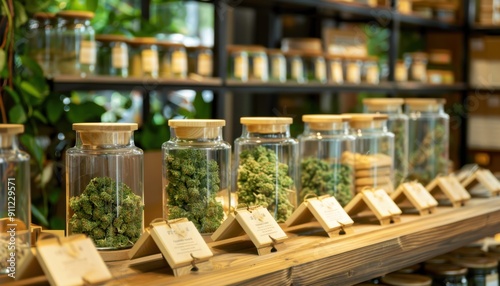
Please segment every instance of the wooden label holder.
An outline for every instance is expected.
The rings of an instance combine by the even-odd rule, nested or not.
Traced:
[[[287,227],[286,231],[292,231],[309,228],[316,228],[321,227],[327,233],[329,237],[334,237],[343,234],[348,234],[353,232],[353,221],[334,197],[327,195],[311,198],[306,199],[288,219],[285,223]]]
[[[42,233],[39,238],[35,247],[32,247],[25,257],[20,261],[17,271],[16,280],[21,279],[26,279],[44,275],[44,273],[51,285],[87,285],[104,282],[112,279],[112,276],[97,250],[91,239],[82,234],[73,235],[68,237],[60,237],[53,235],[49,235]]]
[[[491,196],[500,196],[500,183],[496,177],[492,174],[490,170],[486,169],[479,169],[473,173],[473,174],[462,181],[462,186],[468,190],[477,184],[480,184],[485,187],[488,192]]]
[[[437,177],[426,186],[426,188],[436,199],[436,193],[441,192],[449,200],[453,207],[459,207],[464,206],[467,201],[470,200],[471,196],[467,191],[460,183],[456,177],[451,175],[449,176],[441,176]]]
[[[141,236],[134,246],[129,252],[129,258],[134,259],[161,253],[173,272],[174,276],[182,276],[199,270],[199,268],[208,268],[210,263],[209,259],[213,256],[213,254],[201,235],[196,228],[193,223],[186,218],[182,218],[173,220],[156,219],[151,222],[150,225]]]
[[[218,247],[233,244],[238,242],[250,240],[257,250],[258,255],[262,255],[283,250],[287,246],[283,243],[288,237],[266,208],[259,206],[235,210],[234,213],[230,213],[227,218],[217,230],[213,233],[211,237],[214,242],[210,246]]]
[[[417,182],[408,182],[400,185],[395,192],[391,194],[391,197],[394,202],[399,205],[401,203],[408,201],[418,211],[420,215],[425,215],[435,213],[438,203],[431,194],[427,191],[423,185]]]
[[[368,209],[374,214],[379,221],[381,225],[387,225],[387,224],[400,222],[400,216],[402,212],[393,200],[392,200],[384,189],[378,189],[366,188],[356,195],[344,208],[347,214],[349,214],[351,217],[360,213]]]

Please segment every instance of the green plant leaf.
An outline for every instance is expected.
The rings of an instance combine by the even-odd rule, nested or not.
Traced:
[[[35,118],[41,122],[41,123],[46,124],[48,123],[47,118],[38,110],[34,110],[33,114],[33,118]]]
[[[42,94],[30,83],[27,81],[22,81],[20,85],[20,87],[23,91],[32,96],[36,98],[41,99],[42,98]]]
[[[211,118],[211,108],[210,103],[205,102],[201,94],[202,93],[197,93],[194,99],[193,104],[193,105],[195,109],[196,118],[201,119],[207,119]]]
[[[45,108],[47,116],[48,119],[50,123],[54,124],[58,122],[62,115],[64,111],[64,103],[58,98],[54,96],[49,99],[46,104]]]
[[[5,66],[6,60],[6,54],[4,50],[5,49],[0,48],[0,70],[3,70]]]
[[[10,109],[8,113],[9,113],[9,121],[12,123],[24,124],[26,122],[27,118],[25,111],[21,105],[16,105]]]
[[[37,219],[42,226],[48,226],[49,224],[47,220],[47,219],[38,208],[38,207],[33,204],[31,204],[31,212],[33,216]]]
[[[67,116],[71,123],[91,122],[95,122],[100,121],[102,114],[106,111],[104,107],[98,105],[93,102],[83,102],[85,103],[78,104],[70,103],[70,109]]]
[[[53,204],[57,204],[59,201],[60,196],[61,198],[61,188],[57,188],[59,187],[55,188],[51,188],[51,191],[49,192],[49,196],[48,198],[50,203]]]
[[[16,105],[21,104],[21,100],[19,94],[14,90],[8,86],[5,86],[4,89],[8,95],[12,98]]]
[[[86,0],[86,9],[89,11],[94,11],[92,12],[96,11],[96,10],[98,6],[98,0]]]
[[[28,21],[28,17],[26,13],[26,11],[23,5],[18,1],[14,1],[14,13],[15,11],[14,23],[15,27],[19,27]]]
[[[20,142],[35,161],[39,170],[43,169],[42,163],[43,157],[43,151],[41,147],[39,146],[34,138],[34,136],[30,134],[25,133],[20,136]]]

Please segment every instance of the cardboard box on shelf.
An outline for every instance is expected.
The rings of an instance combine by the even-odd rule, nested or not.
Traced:
[[[500,73],[497,72],[500,70],[500,53],[497,52],[500,50],[500,37],[485,36],[485,37],[472,38],[470,42],[470,55],[471,67],[469,75],[470,81],[472,86],[485,88],[497,86],[500,86]]]

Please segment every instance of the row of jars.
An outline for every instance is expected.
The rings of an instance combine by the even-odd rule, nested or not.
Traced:
[[[228,77],[230,79],[244,82],[249,81],[273,82],[318,83],[337,83],[335,84],[348,83],[356,84],[363,83],[378,84],[380,81],[380,74],[377,57],[344,57],[325,54],[321,52],[310,51],[290,50],[285,52],[278,49],[267,49],[261,46],[239,46],[235,45],[228,47],[229,64]]]
[[[164,41],[159,41],[155,38],[149,37],[128,38],[121,35],[96,35],[90,23],[94,16],[93,12],[79,11],[62,11],[56,14],[44,13],[36,13],[30,22],[27,48],[28,52],[39,64],[47,77],[60,74],[67,75],[87,76],[97,74],[124,77],[185,78],[191,73],[204,77],[212,77],[212,48],[202,46],[194,47],[186,47],[182,44]]]

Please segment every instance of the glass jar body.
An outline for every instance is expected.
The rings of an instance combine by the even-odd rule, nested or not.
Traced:
[[[354,173],[353,166],[343,161],[341,156],[346,152],[355,153],[355,137],[348,134],[348,127],[346,123],[338,123],[343,125],[337,130],[319,130],[305,122],[304,131],[298,138],[300,154],[300,190],[298,203],[301,203],[309,195],[315,196],[328,195],[335,197],[343,207],[352,199],[354,192]]]
[[[95,71],[96,59],[96,50],[95,34],[94,30],[90,24],[90,19],[67,18],[59,18],[59,33],[58,40],[60,48],[60,52],[56,53],[56,57],[58,74],[65,75],[75,75],[85,77],[83,76],[93,75]]]
[[[475,268],[470,268],[469,266],[467,277],[469,286],[499,286],[497,267]]]
[[[376,61],[366,61],[363,63],[362,78],[362,82],[364,82],[370,84],[379,84],[380,80],[380,74],[378,65]]]
[[[66,226],[68,235],[79,233],[84,233],[92,239],[98,249],[107,249],[111,250],[132,247],[143,232],[143,188],[144,184],[143,165],[143,151],[133,145],[133,139],[125,143],[127,138],[132,136],[131,132],[121,133],[112,133],[114,138],[125,138],[125,140],[118,143],[93,145],[85,143],[85,132],[77,132],[77,145],[66,152],[67,210]]]
[[[269,76],[270,81],[283,83],[286,82],[286,59],[283,54],[277,53],[273,53],[275,54],[270,54],[269,58],[270,72],[270,78]]]
[[[4,250],[0,252],[0,274],[15,273],[16,269],[9,261],[10,257],[14,257],[15,261],[20,261],[27,255],[30,250],[30,233],[31,213],[30,209],[31,205],[30,192],[30,158],[28,154],[18,149],[18,143],[16,135],[8,134],[0,134],[0,218],[2,225],[0,235],[0,241]]]
[[[442,105],[438,107],[428,110],[424,110],[407,105],[406,112],[409,118],[408,137],[409,146],[408,165],[408,180],[417,180],[425,185],[429,183],[438,175],[448,175],[449,147],[449,117],[444,111]]]
[[[189,73],[194,73],[203,77],[212,77],[213,73],[213,54],[211,49],[207,47],[199,47],[191,50],[193,51],[188,53],[188,69]]]
[[[51,18],[43,18],[39,19],[34,19],[30,21],[29,26],[30,29],[29,34],[27,47],[28,53],[39,64],[43,71],[45,77],[49,78],[53,76],[54,68],[55,47],[57,38],[56,20]]]
[[[208,139],[185,139],[175,136],[175,130],[171,129],[172,138],[162,145],[163,163],[163,182],[164,190],[163,194],[164,218],[171,219],[185,217],[192,221],[201,233],[212,233],[218,228],[235,204],[230,187],[230,168],[231,146],[220,137]]]
[[[308,82],[313,82],[326,83],[327,79],[326,62],[323,56],[312,56],[304,57],[304,59],[306,70],[306,78]]]
[[[294,56],[288,56],[286,57],[287,65],[287,80],[291,82],[300,83],[304,83],[306,82],[305,73],[304,63],[302,57],[297,55],[292,55]]]
[[[182,46],[162,46],[160,49],[160,56],[161,60],[160,71],[160,76],[163,78],[172,78],[183,79],[187,77],[187,68],[188,70],[187,62],[188,64],[186,49]]]
[[[263,51],[257,51],[250,53],[249,57],[250,65],[250,80],[253,80],[267,82],[269,78],[268,63],[268,58],[266,53],[263,49]]]
[[[469,285],[467,279],[465,275],[440,275],[434,274],[433,276],[432,274],[433,282],[432,286],[467,286]]]
[[[328,74],[329,82],[333,83],[340,84],[344,82],[343,70],[342,63],[342,59],[340,58],[331,58],[333,59],[328,59]]]
[[[345,75],[344,77],[346,82],[349,83],[356,84],[360,84],[361,82],[362,65],[362,61],[357,59],[346,59],[344,62],[344,71]]]
[[[230,53],[229,64],[229,78],[235,80],[244,82],[248,81],[249,75],[249,54],[245,51],[233,51]]]
[[[257,206],[265,206],[279,223],[283,223],[293,212],[296,206],[296,193],[298,181],[297,157],[298,151],[298,142],[290,137],[289,132],[266,133],[254,132],[249,131],[247,126],[243,125],[243,129],[242,136],[236,139],[234,145],[235,154],[232,174],[236,177],[233,180],[233,189],[237,193],[238,207]]]
[[[152,44],[133,45],[130,50],[129,62],[130,72],[131,76],[136,77],[146,77],[157,78],[159,75],[159,60],[158,49],[156,45]]]
[[[97,54],[98,60],[98,64],[97,73],[101,75],[107,75],[123,77],[128,77],[129,70],[128,67],[129,63],[128,54],[128,46],[125,42],[98,42],[99,49]]]
[[[427,82],[427,69],[428,59],[426,55],[421,55],[418,53],[409,53],[404,55],[404,61],[408,67],[409,73],[408,77],[410,81],[423,82]]]

